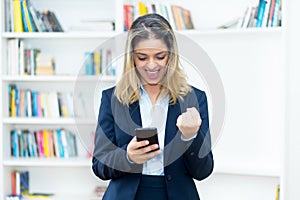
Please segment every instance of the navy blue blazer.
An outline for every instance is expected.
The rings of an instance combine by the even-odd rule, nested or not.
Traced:
[[[213,168],[213,156],[211,150],[211,140],[209,130],[209,122],[206,93],[202,91],[192,87],[192,91],[182,99],[177,101],[175,105],[169,105],[165,133],[164,162],[164,170],[168,199],[173,200],[195,200],[200,199],[193,179],[202,180],[209,176],[212,172]],[[140,113],[139,102],[136,102],[127,106],[122,105],[117,99],[114,94],[114,87],[103,91],[99,113],[95,139],[95,147],[93,155],[92,166],[93,171],[96,176],[103,180],[111,180],[103,198],[105,200],[134,200],[138,188],[142,170],[142,164],[136,164],[128,162],[126,151],[127,146],[135,134],[134,129],[142,126]],[[181,140],[181,134],[176,125],[178,116],[189,107],[196,107],[198,110],[202,119],[202,123],[196,138],[191,141],[187,142]]]

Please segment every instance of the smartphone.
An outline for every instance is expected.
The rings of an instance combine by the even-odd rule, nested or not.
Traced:
[[[149,140],[149,144],[146,146],[149,146],[154,144],[158,144],[159,145],[157,132],[157,128],[147,127],[149,128],[136,128],[135,131],[137,139],[137,141]],[[159,146],[158,148],[151,151],[150,152],[154,151],[159,150]]]

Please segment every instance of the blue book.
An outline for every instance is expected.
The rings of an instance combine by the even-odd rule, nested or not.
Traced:
[[[59,155],[62,159],[64,156],[64,149],[62,141],[61,130],[57,129],[59,130],[56,130],[57,137],[59,149]]]
[[[15,98],[16,112],[16,116],[19,117],[20,115],[20,89],[15,88]]]
[[[264,0],[260,0],[257,14],[257,20],[256,27],[262,27],[262,24],[265,10],[266,4],[267,2]]]
[[[29,10],[28,6],[28,2],[27,5],[25,12],[27,12],[29,19],[30,25],[31,23],[32,32],[33,32],[37,31],[34,29],[36,29],[35,26],[31,13]]]
[[[23,5],[23,1],[25,0],[21,0],[20,2],[21,8],[22,19],[24,28],[24,32],[29,32],[28,26],[26,20],[25,10]]]
[[[32,91],[32,108],[33,108],[32,112],[34,117],[37,117],[38,115],[38,101],[37,100],[38,96],[36,91]]]
[[[85,61],[85,75],[93,75],[95,74],[94,69],[94,56],[92,52],[86,52],[84,53]]]
[[[276,0],[275,3],[273,16],[271,26],[273,27],[278,25],[278,16],[280,4],[280,0]]]
[[[18,134],[17,130],[13,130],[12,132],[11,130],[11,138],[12,152],[12,156],[18,158],[19,156],[19,147],[18,142],[19,144],[18,139]]]

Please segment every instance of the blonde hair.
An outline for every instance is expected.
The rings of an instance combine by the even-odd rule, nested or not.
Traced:
[[[191,91],[191,87],[187,83],[187,77],[183,72],[179,65],[179,60],[178,49],[175,35],[170,25],[166,19],[157,14],[149,14],[137,18],[133,23],[128,33],[125,49],[123,73],[115,89],[115,95],[122,104],[127,105],[134,103],[140,99],[140,80],[135,68],[133,53],[136,44],[142,40],[154,38],[159,39],[165,43],[168,48],[169,52],[166,75],[161,83],[162,89],[159,95],[163,98],[169,95],[169,103],[174,105],[177,101],[177,99],[182,99],[187,93]]]

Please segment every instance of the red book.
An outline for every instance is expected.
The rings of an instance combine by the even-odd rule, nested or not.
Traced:
[[[17,195],[16,186],[16,176],[14,171],[12,172],[11,173],[11,181],[12,191],[12,195]]]

